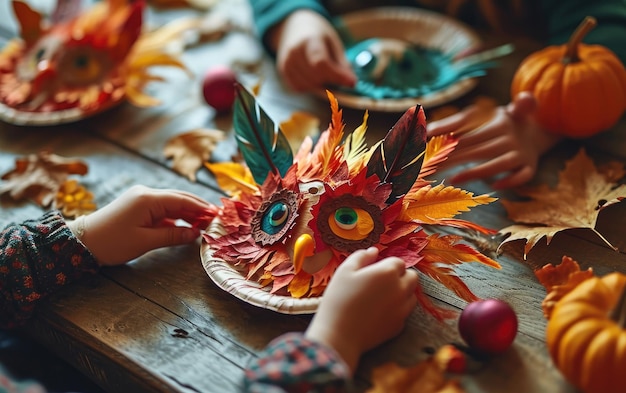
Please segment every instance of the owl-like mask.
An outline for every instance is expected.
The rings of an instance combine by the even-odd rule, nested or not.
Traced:
[[[380,142],[371,147],[365,144],[366,116],[362,125],[349,135],[344,135],[344,126],[337,102],[329,92],[333,120],[315,145],[308,139],[294,156],[285,136],[244,88],[239,88],[234,111],[234,126],[238,145],[246,163],[234,171],[230,162],[221,169],[219,165],[211,165],[212,170],[240,185],[239,192],[211,212],[213,222],[204,238],[203,264],[211,277],[226,290],[247,301],[287,313],[296,313],[299,307],[283,306],[301,301],[310,305],[310,300],[321,296],[338,266],[355,250],[373,246],[379,248],[379,257],[397,256],[403,259],[407,268],[414,268],[447,287],[466,301],[477,299],[451,267],[465,262],[479,262],[498,269],[499,264],[461,241],[461,236],[439,234],[428,230],[440,226],[470,228],[487,234],[494,232],[475,224],[454,217],[462,212],[495,199],[485,195],[475,196],[467,191],[426,180],[457,143],[452,136],[438,137],[427,142],[424,110],[418,105],[409,109]],[[433,305],[419,289],[416,293],[422,305],[435,316],[443,318],[447,313]],[[211,264],[218,260],[223,261],[241,276],[241,281],[232,275],[224,275],[224,264]],[[271,295],[283,298],[276,301],[266,299]],[[250,291],[255,285],[266,293]]]
[[[49,23],[45,23],[41,15],[19,0],[13,0],[13,9],[20,28],[20,37],[9,42],[0,53],[0,119],[15,124],[42,125],[66,123],[84,118],[107,109],[127,98],[131,103],[143,106],[155,105],[159,102],[141,92],[143,87],[156,77],[147,74],[146,68],[156,65],[171,65],[184,68],[180,61],[148,44],[148,37],[142,31],[144,3],[121,0],[107,0],[100,2],[83,12],[70,8],[60,9],[63,4],[75,4],[76,2],[60,2]]]

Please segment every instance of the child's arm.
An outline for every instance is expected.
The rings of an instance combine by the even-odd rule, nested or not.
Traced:
[[[246,392],[266,392],[270,387],[278,391],[297,391],[304,387],[318,391],[324,391],[342,387],[353,373],[362,353],[397,335],[404,327],[406,319],[417,303],[415,293],[418,283],[417,273],[404,267],[403,261],[398,258],[387,258],[377,262],[378,252],[375,248],[356,251],[339,266],[325,292],[319,308],[305,334],[289,333],[274,340],[249,367],[246,371],[244,382]]]
[[[180,191],[151,189],[141,186],[134,186],[110,204],[89,215],[67,223],[58,212],[48,212],[39,219],[7,226],[0,234],[0,327],[7,328],[18,326],[31,317],[35,306],[39,301],[64,286],[88,274],[96,272],[100,266],[123,264],[155,248],[189,243],[194,241],[208,224],[210,205],[193,195]],[[196,228],[178,227],[173,224],[178,218],[196,224]]]

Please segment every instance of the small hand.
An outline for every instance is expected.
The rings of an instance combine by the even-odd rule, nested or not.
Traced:
[[[377,261],[378,250],[373,247],[366,250],[358,250],[348,257],[338,268],[324,294],[321,304],[306,333],[307,338],[321,342],[335,349],[342,357],[353,372],[362,353],[399,334],[404,327],[407,318],[418,302],[415,293],[418,283],[417,271],[406,269],[403,261],[399,258],[392,257]]]
[[[93,213],[84,217],[82,241],[95,257],[100,265],[113,265],[125,263],[151,250],[161,247],[179,245],[193,242],[200,234],[200,228],[204,229],[209,221],[202,218],[211,207],[208,203],[193,195],[182,191],[153,189],[142,186],[133,186],[114,201]],[[179,219],[195,225],[192,227],[176,226],[174,222]],[[80,219],[68,224],[76,234]]]
[[[288,85],[295,90],[303,92],[322,89],[328,85],[333,85],[353,86],[356,81],[356,77],[345,55],[343,43],[335,29],[324,17],[310,10],[303,9],[293,12],[279,25],[273,29],[269,36],[269,42],[271,47],[276,50],[276,61],[278,71]]]
[[[498,107],[492,119],[478,128],[460,135],[458,145],[441,167],[446,168],[470,162],[476,162],[476,165],[459,173],[449,180],[453,183],[460,183],[472,180],[487,179],[495,179],[492,184],[493,189],[509,188],[521,185],[532,179],[536,172],[540,156],[557,143],[562,138],[540,127],[533,119],[536,103],[531,93],[523,92],[518,95],[513,102],[504,107]],[[463,111],[444,119],[430,123],[428,131],[428,137],[453,132],[459,129],[476,114],[477,108],[471,107]]]

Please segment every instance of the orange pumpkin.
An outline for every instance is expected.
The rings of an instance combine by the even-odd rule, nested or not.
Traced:
[[[557,134],[577,138],[587,137],[607,129],[614,125],[620,118],[626,109],[626,69],[617,56],[607,48],[599,45],[582,44],[581,40],[596,24],[594,17],[587,17],[572,35],[568,43],[564,45],[549,46],[528,56],[519,66],[514,76],[511,87],[512,98],[522,91],[531,91],[537,100],[537,120],[539,124]]]
[[[623,293],[626,286],[626,274],[612,273],[601,278],[593,277],[584,281],[566,295],[556,304],[547,326],[547,346],[554,363],[568,380],[586,393],[616,393],[625,391],[626,381],[626,330],[624,326],[624,320],[626,316],[626,297]]]

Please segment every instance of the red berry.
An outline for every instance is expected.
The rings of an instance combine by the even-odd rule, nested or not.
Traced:
[[[461,336],[470,347],[480,352],[491,354],[497,354],[506,351],[512,343],[516,335],[518,326],[518,321],[515,312],[506,302],[496,299],[486,299],[470,303],[462,312],[458,322],[459,332]]]
[[[233,104],[235,99],[235,85],[237,81],[236,74],[230,69],[224,66],[216,66],[216,67],[209,69],[204,76],[202,89],[205,102],[212,107],[219,113],[227,112],[231,110]]]

